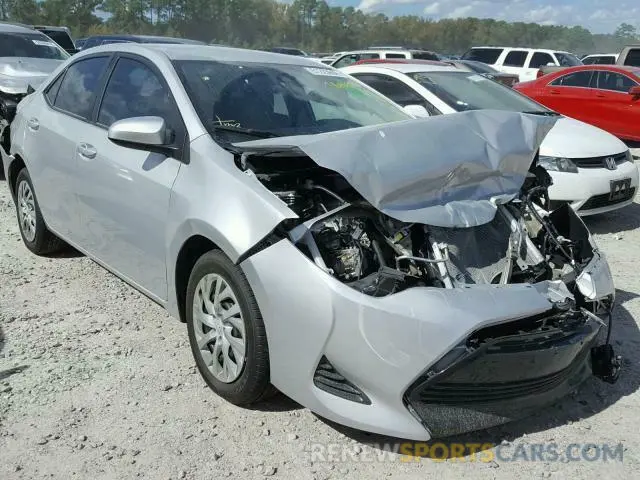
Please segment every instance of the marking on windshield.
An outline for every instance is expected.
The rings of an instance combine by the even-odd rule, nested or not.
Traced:
[[[55,44],[51,42],[38,40],[32,40],[32,42],[36,45],[42,46],[55,47]]]
[[[305,68],[306,71],[314,75],[328,76],[341,77],[345,78],[347,74],[343,74],[343,73],[336,70],[326,68],[306,67]]]
[[[472,75],[468,77],[469,80],[473,82],[479,82],[487,80],[487,78],[481,75]]]
[[[216,120],[215,123],[221,126],[236,127],[241,127],[241,126],[240,122],[233,120],[223,120],[216,116]]]

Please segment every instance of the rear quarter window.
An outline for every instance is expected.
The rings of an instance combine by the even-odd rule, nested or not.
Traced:
[[[474,48],[465,53],[462,58],[464,60],[469,60],[478,61],[487,64],[495,64],[502,53],[504,49],[496,48]]]
[[[635,49],[630,49],[624,62],[624,65],[631,66],[640,66],[640,48],[633,48]]]

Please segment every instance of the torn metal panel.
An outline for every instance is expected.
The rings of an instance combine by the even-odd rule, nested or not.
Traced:
[[[483,110],[340,131],[323,134],[274,138],[234,144],[245,151],[284,148],[298,148],[319,165],[339,173],[373,206],[390,217],[407,222],[415,222],[444,227],[472,227],[490,222],[496,214],[496,204],[509,202],[517,195],[523,184],[530,166],[543,139],[555,123],[555,119],[511,112]]]

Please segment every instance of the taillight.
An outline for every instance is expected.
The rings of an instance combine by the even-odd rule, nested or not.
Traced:
[[[543,71],[539,69],[537,73],[536,78],[540,78],[540,77],[544,76],[544,72]]]

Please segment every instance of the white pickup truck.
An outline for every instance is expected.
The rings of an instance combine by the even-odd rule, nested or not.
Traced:
[[[573,54],[568,52],[553,50],[525,48],[499,47],[490,47],[473,47],[462,56],[462,60],[470,60],[479,61],[490,65],[501,72],[513,74],[517,74],[521,82],[535,80],[539,69],[544,66],[555,66],[566,67],[582,65],[580,59]]]

